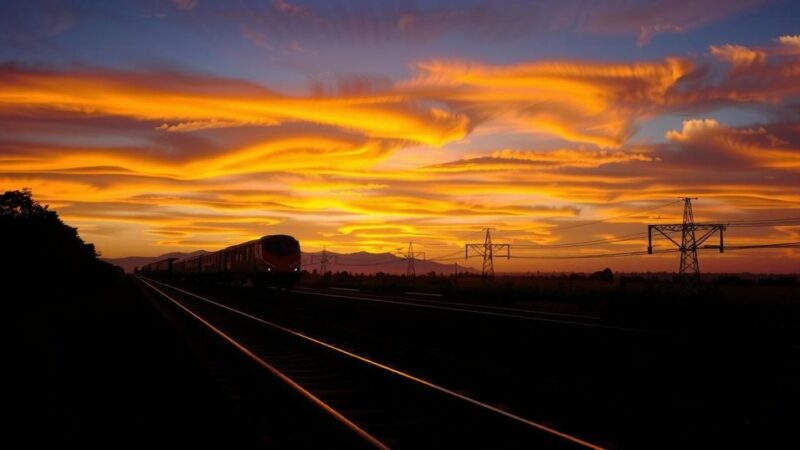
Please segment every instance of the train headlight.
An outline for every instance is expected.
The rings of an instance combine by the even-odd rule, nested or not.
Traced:
[[[294,269],[295,272],[299,271],[299,269],[300,268],[296,267]]]
[[[269,267],[268,266],[267,271],[271,271],[271,268]]]

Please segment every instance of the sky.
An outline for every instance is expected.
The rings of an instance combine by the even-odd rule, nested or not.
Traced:
[[[648,224],[681,223],[683,196],[694,197],[695,222],[728,224],[726,245],[753,245],[800,241],[800,2],[775,0],[349,1],[274,0],[0,1],[0,190],[31,188],[36,199],[54,209],[105,257],[157,255],[173,251],[213,250],[267,234],[294,234],[305,251],[394,252],[412,243],[430,259],[480,266],[478,259],[463,260],[464,244],[483,242],[483,228],[493,227],[493,242],[511,244],[512,259],[495,262],[499,271],[591,271],[608,267],[620,271],[676,271],[679,257],[672,253],[641,256],[572,258],[646,250]],[[800,272],[800,252],[795,248],[700,252],[700,270],[724,272]],[[653,243],[657,250],[675,246],[661,236]],[[751,222],[792,217],[786,222]]]

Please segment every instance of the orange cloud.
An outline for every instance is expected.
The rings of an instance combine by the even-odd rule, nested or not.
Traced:
[[[791,170],[800,169],[800,146],[791,143],[769,132],[764,127],[752,128],[731,128],[721,125],[715,119],[685,120],[681,131],[672,130],[665,133],[668,139],[693,146],[706,146],[706,152],[715,152],[728,158],[740,158],[745,160],[754,167],[767,167]]]
[[[670,130],[666,133],[665,137],[670,140],[677,141],[686,141],[699,135],[700,135],[709,130],[717,129],[719,127],[719,123],[714,119],[693,119],[691,120],[687,120],[683,122],[683,127],[681,131],[674,130]]]
[[[583,168],[595,168],[607,164],[621,164],[635,161],[642,162],[654,161],[652,157],[642,152],[602,151],[593,151],[574,149],[561,149],[546,151],[524,151],[508,149],[492,151],[490,156],[475,157],[426,167],[420,170],[431,172],[443,173],[485,172],[490,171],[548,170],[552,170],[566,167]]]
[[[735,45],[725,45],[721,46],[711,46],[709,47],[711,54],[720,59],[729,62],[735,66],[747,66],[757,64],[763,64],[766,62],[767,56],[766,52],[752,49],[743,46]]]
[[[793,40],[791,36],[784,36],[778,40],[784,45],[756,49],[735,45],[710,46],[710,52],[714,57],[729,63],[722,71],[707,65],[689,76],[677,88],[669,91],[668,102],[673,108],[682,109],[709,110],[724,103],[733,104],[763,103],[770,104],[779,104],[792,101],[800,94],[800,54],[792,44]]]
[[[594,144],[600,147],[620,147],[631,134],[638,117],[648,116],[667,102],[666,94],[694,66],[687,60],[668,58],[661,62],[623,64],[575,62],[545,62],[505,66],[490,66],[474,63],[435,61],[417,65],[420,73],[415,79],[401,85],[401,89],[420,95],[433,97],[448,101],[453,109],[463,111],[480,121],[508,123],[518,131],[550,133],[568,141]]]
[[[784,45],[791,46],[795,46],[800,47],[800,35],[785,35],[777,38],[778,42]]]
[[[605,164],[624,163],[634,161],[646,162],[653,161],[653,158],[643,153],[633,153],[617,151],[586,151],[571,149],[561,149],[545,152],[518,151],[507,149],[500,151],[496,151],[492,153],[492,158],[518,160],[535,162],[552,163],[557,166],[588,167],[597,167]]]
[[[754,56],[735,46],[719,46],[716,56],[732,64],[685,58],[633,63],[570,61],[539,61],[505,66],[447,61],[423,62],[412,79],[396,82],[368,77],[345,80],[338,89],[321,89],[310,96],[287,96],[241,81],[187,74],[25,70],[12,66],[0,66],[0,188],[13,189],[28,186],[109,256],[122,256],[145,248],[147,253],[219,247],[263,234],[284,232],[298,235],[308,249],[391,251],[410,239],[430,246],[430,255],[453,253],[477,239],[483,226],[498,227],[498,239],[524,245],[615,238],[640,231],[650,221],[679,221],[680,209],[633,215],[683,193],[704,199],[697,217],[712,219],[751,214],[778,217],[799,208],[800,131],[791,102],[797,91],[798,63],[789,52],[768,48],[753,50]],[[785,111],[787,123],[764,123],[742,128],[729,127],[712,118],[686,120],[679,130],[659,130],[666,142],[631,141],[636,125],[665,113],[705,112],[727,102],[758,102],[763,111]],[[591,229],[561,230],[564,225],[610,216],[626,216]],[[641,240],[613,241],[614,248],[642,250]],[[528,134],[546,135],[566,142],[532,143]],[[506,140],[507,134],[524,133],[523,140]]]
[[[57,73],[6,68],[0,75],[0,109],[9,110],[16,108],[29,107],[65,111],[87,115],[119,115],[142,120],[165,121],[164,129],[194,129],[225,126],[265,125],[299,121],[328,125],[361,132],[372,137],[407,140],[438,146],[465,136],[470,126],[464,115],[409,102],[407,98],[394,93],[347,97],[291,97],[278,95],[258,86],[228,80],[188,79],[188,88],[174,81],[159,84],[160,78],[171,75],[123,73]],[[217,82],[213,91],[204,88]]]

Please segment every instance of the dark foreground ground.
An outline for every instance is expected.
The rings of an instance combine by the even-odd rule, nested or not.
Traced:
[[[8,430],[1,439],[7,442],[22,442],[24,448],[68,444],[80,446],[116,448],[158,444],[187,446],[252,447],[252,436],[240,432],[241,426],[228,411],[219,391],[182,341],[127,277],[121,277],[115,281],[90,288],[69,287],[52,289],[35,286],[5,300],[11,334],[10,347],[4,364],[6,373],[11,379],[6,385],[11,402],[5,402]]]
[[[641,295],[627,294],[621,304],[608,303],[611,296],[603,292],[604,310],[585,305],[587,294],[577,302],[492,298],[505,306],[603,314],[614,324],[641,328],[652,325],[659,333],[636,333],[418,309],[389,304],[339,301],[306,293],[283,293],[238,287],[181,283],[184,288],[321,338],[609,448],[786,448],[800,414],[796,406],[800,400],[800,328],[792,288],[778,290],[749,286],[726,304],[724,299],[683,298],[673,303],[660,296],[656,304],[666,311],[662,321],[649,305],[646,289]],[[32,444],[141,445],[154,442],[192,447],[250,448],[259,446],[291,448],[348,446],[348,441],[279,385],[264,382],[263,374],[249,373],[240,359],[232,355],[209,358],[204,352],[224,347],[210,335],[187,341],[186,336],[199,334],[135,279],[123,278],[90,291],[35,295],[10,302],[12,322],[11,359],[12,429]],[[257,398],[259,410],[248,408],[245,396]],[[224,374],[231,366],[239,369],[233,382]]]

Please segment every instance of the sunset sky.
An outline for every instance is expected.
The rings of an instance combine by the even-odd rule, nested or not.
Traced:
[[[464,242],[481,242],[481,228],[495,227],[494,241],[512,244],[512,256],[566,256],[646,250],[647,223],[680,223],[682,210],[677,197],[694,196],[696,221],[726,223],[800,216],[800,2],[745,0],[378,1],[244,0],[38,1],[2,1],[0,8],[0,190],[31,188],[36,199],[56,210],[106,257],[161,254],[171,251],[212,250],[266,234],[293,234],[305,250],[390,252],[411,242],[429,257],[463,256]],[[496,262],[496,270],[677,270],[677,254],[602,259],[516,259]],[[702,271],[800,272],[800,250],[782,249],[700,254]],[[799,220],[780,226],[731,227],[725,237],[731,245],[800,241]]]

